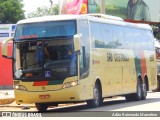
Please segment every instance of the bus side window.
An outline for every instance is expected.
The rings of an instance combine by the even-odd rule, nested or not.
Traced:
[[[81,50],[80,55],[80,70],[81,74],[85,71],[86,67],[86,61],[85,52],[85,48],[86,47],[82,46],[80,52]]]
[[[90,24],[90,30],[93,41],[94,39],[95,44],[95,48],[104,48],[104,42],[102,38],[101,31],[101,24],[100,23],[92,22]]]
[[[140,35],[139,36],[140,40],[141,38],[140,44],[141,42],[141,49],[146,50],[148,49],[147,39],[145,35],[145,31],[143,30],[139,30]]]
[[[145,33],[147,40],[146,38],[148,46],[148,50],[154,50],[154,43],[153,45],[154,40],[152,32],[148,30],[145,30],[146,34]]]
[[[132,39],[134,43],[132,44],[136,45],[134,47],[135,50],[139,50],[143,48],[142,45],[143,41],[143,37],[140,36],[142,35],[140,30],[135,28],[130,29],[132,30],[132,34],[133,38]]]
[[[102,48],[115,48],[113,38],[113,34],[112,29],[113,25],[105,24],[101,24],[101,32],[100,30],[101,33],[99,34],[102,34],[102,38],[101,43],[103,45],[100,45],[104,47]],[[97,29],[96,27],[95,29]]]
[[[122,30],[123,29],[125,28],[121,26],[117,26],[113,25],[112,30],[113,30],[113,34],[114,38],[113,36],[114,45],[116,49],[123,49],[124,47],[124,34]]]
[[[135,49],[134,45],[133,36],[131,29],[130,29],[126,27],[125,26],[123,30],[124,36],[124,45],[125,49]]]

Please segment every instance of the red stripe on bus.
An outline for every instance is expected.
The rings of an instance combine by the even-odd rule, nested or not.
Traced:
[[[48,85],[48,81],[37,81],[39,82],[34,82],[33,86],[44,86]]]
[[[140,50],[139,52],[140,56],[141,60],[140,58],[140,63],[142,75],[143,77],[146,73],[147,74],[146,61],[144,53],[144,51]]]

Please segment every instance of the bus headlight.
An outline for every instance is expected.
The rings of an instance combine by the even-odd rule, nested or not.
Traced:
[[[14,88],[17,90],[27,91],[27,89],[22,85],[16,85]]]
[[[80,83],[78,79],[77,81],[75,81],[64,83],[63,87],[61,88],[67,88],[79,85]]]

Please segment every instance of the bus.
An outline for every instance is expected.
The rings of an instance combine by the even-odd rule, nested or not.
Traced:
[[[160,43],[156,38],[155,41],[155,45],[156,55],[157,69],[157,88],[154,90],[152,91],[156,92],[160,91]]]
[[[147,95],[147,91],[155,89],[157,84],[156,77],[156,57],[155,53],[153,32],[149,25],[141,24],[136,24],[124,22],[122,18],[100,14],[87,14],[85,15],[60,15],[26,19],[18,22],[14,38],[4,41],[2,45],[2,53],[3,57],[12,59],[13,63],[13,74],[15,98],[17,104],[29,104],[34,103],[38,111],[46,111],[49,106],[56,106],[62,103],[68,103],[87,102],[88,107],[99,107],[103,102],[104,98],[110,98],[114,96],[124,96],[127,101],[136,101],[145,100]],[[7,45],[8,41],[13,41],[13,56],[7,56]],[[65,57],[69,48],[72,52],[71,57],[67,58]],[[46,55],[46,49],[48,50],[49,56]]]

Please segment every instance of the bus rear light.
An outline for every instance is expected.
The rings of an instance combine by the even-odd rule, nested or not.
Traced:
[[[63,88],[67,88],[79,85],[80,84],[79,80],[76,81],[68,82],[63,85]]]

